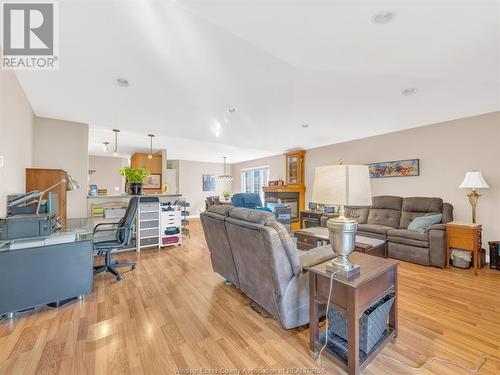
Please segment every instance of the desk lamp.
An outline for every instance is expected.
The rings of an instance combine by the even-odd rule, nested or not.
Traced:
[[[68,174],[66,174],[65,178],[48,188],[44,190],[39,192],[39,199],[36,211],[36,214],[39,214],[39,212],[41,205],[42,199],[45,193],[49,191],[59,185],[63,183],[67,184],[66,185],[66,189],[67,191],[76,190],[80,188],[80,184],[75,180]]]
[[[327,271],[348,277],[358,274],[360,270],[358,266],[353,264],[349,259],[349,255],[354,251],[355,245],[355,237],[358,225],[357,221],[351,218],[345,217],[344,205],[361,206],[371,206],[372,202],[370,180],[368,166],[360,165],[341,165],[320,166],[316,168],[313,188],[312,201],[322,204],[329,205],[339,205],[339,217],[328,219],[327,224],[329,231],[330,244],[336,256],[326,267]]]

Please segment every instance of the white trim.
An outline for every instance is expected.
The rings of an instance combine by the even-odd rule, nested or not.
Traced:
[[[270,170],[270,165],[263,165],[265,166],[252,167],[248,168],[244,168],[240,170],[240,174],[242,172],[256,170],[264,169],[266,168]]]

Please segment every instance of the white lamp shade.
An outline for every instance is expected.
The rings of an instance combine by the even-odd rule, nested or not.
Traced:
[[[481,172],[473,171],[471,171],[466,173],[465,177],[459,188],[468,188],[473,189],[484,188],[488,188],[490,187],[486,181],[485,180]]]
[[[372,203],[371,186],[368,166],[362,165],[333,165],[317,167],[315,171],[312,199],[313,203],[332,205],[370,206]]]

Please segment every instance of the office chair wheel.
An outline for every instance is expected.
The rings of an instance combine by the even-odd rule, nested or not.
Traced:
[[[136,267],[136,265],[132,265],[131,268],[133,271]]]
[[[116,276],[116,281],[121,281],[122,280],[122,276],[121,275],[117,275],[119,276]]]

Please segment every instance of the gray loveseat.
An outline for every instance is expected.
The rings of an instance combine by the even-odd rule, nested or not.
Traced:
[[[315,265],[333,258],[333,251],[329,248],[319,248],[306,252],[297,250],[295,244],[284,226],[276,221],[274,214],[269,212],[229,206],[210,206],[207,211],[201,214],[201,221],[210,253],[213,270],[232,283],[279,321],[285,329],[290,329],[309,323],[309,277],[304,268]]]
[[[420,264],[442,267],[446,265],[445,251],[446,241],[445,224],[453,220],[453,205],[443,202],[442,198],[414,197],[405,198],[394,196],[377,196],[373,198],[371,207],[346,207],[346,216],[358,219],[358,235],[379,238],[388,240],[388,251],[389,257]],[[442,213],[442,223],[433,225],[424,233],[408,230],[408,225],[414,218],[435,213]]]

